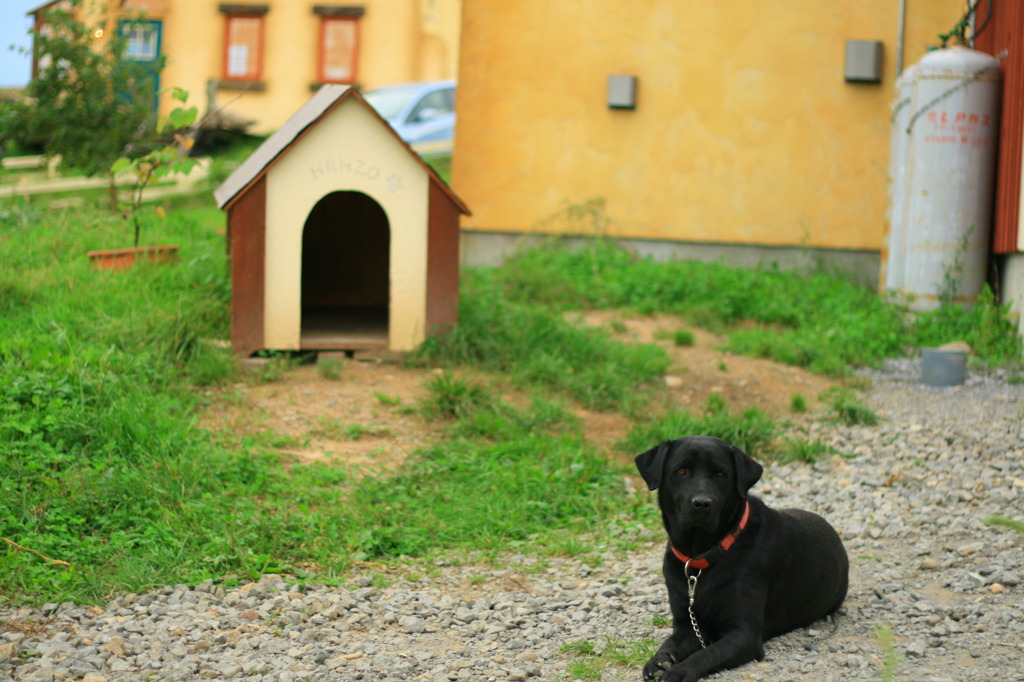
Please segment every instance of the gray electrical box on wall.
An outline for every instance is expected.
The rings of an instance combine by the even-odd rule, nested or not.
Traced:
[[[636,108],[636,99],[637,79],[635,76],[617,75],[612,75],[608,77],[608,83],[607,106],[611,109],[624,109],[631,110]]]
[[[879,41],[846,40],[845,69],[845,81],[850,82],[880,83],[882,74],[882,63],[883,43]]]

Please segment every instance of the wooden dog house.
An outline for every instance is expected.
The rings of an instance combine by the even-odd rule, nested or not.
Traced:
[[[429,335],[449,327],[457,318],[459,259],[459,215],[469,213],[465,205],[352,87],[329,85],[323,87],[213,192],[219,207],[227,211],[227,240],[232,276],[231,342],[235,354],[246,357],[261,349],[296,350],[412,350]]]

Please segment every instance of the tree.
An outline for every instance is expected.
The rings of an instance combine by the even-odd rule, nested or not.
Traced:
[[[47,155],[60,155],[63,163],[89,176],[104,172],[110,176],[112,205],[116,208],[116,193],[110,169],[116,158],[139,156],[147,152],[145,141],[152,137],[155,120],[152,72],[141,64],[125,57],[125,39],[115,30],[104,43],[95,37],[96,30],[79,19],[81,0],[72,0],[70,10],[57,7],[46,10],[44,30],[35,32],[33,50],[39,67],[37,75],[26,87],[26,96],[13,115],[6,116],[0,134],[16,139],[39,141]]]

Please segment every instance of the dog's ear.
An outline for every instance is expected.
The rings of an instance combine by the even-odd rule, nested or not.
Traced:
[[[737,492],[741,498],[745,499],[749,490],[760,478],[763,472],[763,467],[741,449],[735,446],[731,446],[735,468],[735,476]]]
[[[664,441],[659,446],[640,454],[635,457],[635,463],[640,474],[651,490],[657,489],[661,483],[664,461],[670,445],[672,441]]]

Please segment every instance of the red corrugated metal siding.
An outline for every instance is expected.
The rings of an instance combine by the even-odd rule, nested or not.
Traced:
[[[1024,1],[1001,2],[992,0],[992,16],[987,26],[983,28],[975,42],[974,48],[995,56],[1006,50],[1006,56],[1002,59],[1003,77],[1003,90],[996,184],[992,251],[998,255],[1017,252],[1020,205],[1022,146],[1024,127]],[[983,2],[978,10],[979,22],[983,20],[987,8]]]

